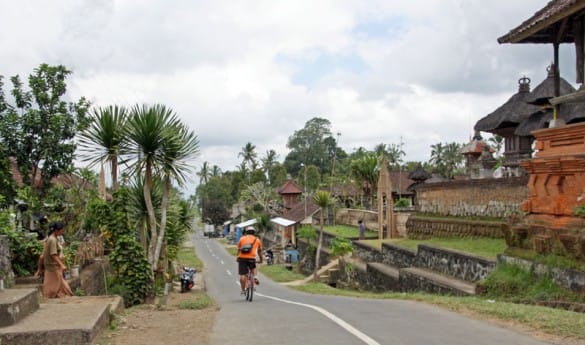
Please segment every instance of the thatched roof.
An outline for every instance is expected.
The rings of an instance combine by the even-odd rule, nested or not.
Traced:
[[[559,23],[564,19],[574,15],[585,8],[585,1],[579,0],[551,0],[545,7],[538,11],[531,17],[502,37],[498,38],[498,43],[552,43],[559,39],[559,43],[571,43],[575,41],[575,37],[574,33],[571,29],[574,25],[567,25],[562,35],[559,36],[554,24]]]
[[[552,65],[547,68],[547,78],[537,86],[534,89],[530,94],[526,101],[529,103],[537,105],[545,105],[550,104],[548,99],[555,97],[554,89],[555,81],[555,77],[554,68]],[[559,96],[565,95],[576,91],[574,87],[561,77],[560,78],[560,85]]]
[[[424,181],[430,178],[431,178],[431,174],[425,170],[422,166],[423,165],[419,163],[414,171],[413,171],[408,175],[408,179],[418,182]]]
[[[521,123],[515,131],[515,134],[519,136],[531,136],[531,132],[538,129],[547,128],[552,118],[553,110],[549,108],[531,114],[526,120]],[[580,102],[578,103],[571,103],[561,104],[559,110],[559,118],[563,120],[568,124],[585,121],[585,103]]]
[[[499,107],[494,111],[481,119],[474,125],[474,130],[494,133],[499,129],[504,128],[515,127],[532,113],[538,110],[537,106],[527,103],[527,100],[530,96],[530,79],[525,77],[518,80],[519,87],[518,92],[512,96],[509,100]]]

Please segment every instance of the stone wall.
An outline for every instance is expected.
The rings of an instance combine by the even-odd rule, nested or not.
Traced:
[[[437,272],[470,282],[477,282],[487,277],[488,274],[496,268],[496,261],[489,260],[448,249],[440,249],[422,244],[418,246],[416,266],[427,268]]]
[[[475,216],[503,218],[516,213],[520,210],[520,204],[529,197],[528,182],[528,176],[519,177],[492,179],[481,179],[454,181],[435,183],[425,183],[416,186],[416,208],[418,212],[447,216],[454,216],[471,217]]]
[[[408,218],[406,225],[406,234],[408,238],[415,239],[427,239],[433,237],[478,237],[503,238],[506,226],[506,222],[502,221],[485,221],[458,219],[455,217],[442,218],[422,215],[413,215]]]
[[[376,211],[372,211],[361,209],[350,209],[344,208],[336,211],[335,219],[337,224],[341,224],[358,227],[358,220],[363,219],[365,225],[368,230],[374,231],[378,231],[378,214]]]
[[[376,232],[378,231],[378,211],[369,211],[361,209],[339,209],[336,214],[336,224],[341,224],[358,227],[358,219],[364,219],[365,223],[367,229]],[[409,208],[394,208],[394,215],[396,230],[400,237],[406,237],[406,223],[413,210]]]
[[[528,271],[534,272],[538,276],[550,276],[551,279],[562,287],[566,288],[578,293],[585,293],[585,272],[576,271],[567,269],[553,268],[516,257],[512,257],[505,255],[498,255],[498,263],[504,263],[519,266]]]
[[[92,296],[104,295],[108,293],[106,286],[106,277],[109,272],[110,274],[111,267],[107,257],[102,257],[82,269],[78,278],[72,279],[70,281],[70,286],[74,292],[82,293],[83,295]]]
[[[4,235],[0,235],[0,278],[4,279],[4,283],[5,287],[9,287],[13,285],[14,281],[14,275],[11,264],[11,257],[8,237]]]

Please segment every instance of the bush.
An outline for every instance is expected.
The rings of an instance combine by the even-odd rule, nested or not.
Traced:
[[[10,213],[7,209],[0,211],[0,234],[8,237],[11,255],[11,265],[16,276],[30,276],[36,271],[39,256],[42,254],[43,246],[41,242],[37,240],[36,233],[35,236],[30,236],[20,230],[16,230],[10,220]]]

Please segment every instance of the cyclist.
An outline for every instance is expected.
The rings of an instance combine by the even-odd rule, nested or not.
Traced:
[[[263,262],[262,255],[258,255],[258,253],[262,253],[262,244],[260,239],[255,236],[256,231],[254,227],[250,226],[245,229],[245,235],[241,237],[237,245],[238,251],[237,257],[238,265],[238,272],[240,276],[241,293],[245,295],[246,276],[248,272],[248,268],[252,270],[254,276],[255,284],[259,285],[260,283],[257,277],[256,261],[256,257],[259,256],[259,263]]]

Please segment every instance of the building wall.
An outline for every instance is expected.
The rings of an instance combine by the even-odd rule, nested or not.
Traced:
[[[511,178],[487,179],[452,181],[436,183],[421,184],[416,187],[417,212],[446,216],[467,217],[486,217],[503,218],[519,212],[521,203],[529,197],[528,182],[528,177],[513,177]]]

